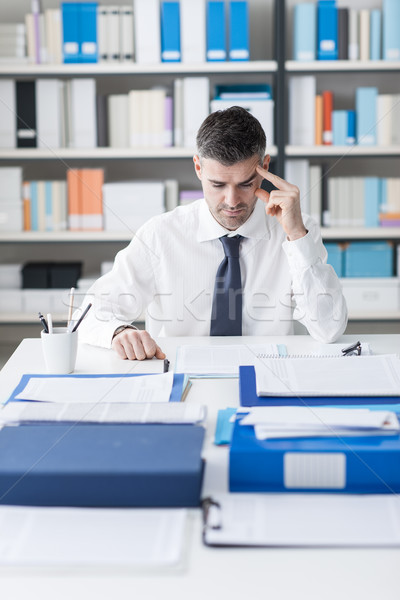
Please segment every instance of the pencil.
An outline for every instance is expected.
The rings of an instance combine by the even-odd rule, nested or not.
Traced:
[[[93,303],[89,303],[88,305],[77,322],[72,330],[72,332],[75,332],[84,318],[91,307]]]
[[[75,288],[73,287],[71,287],[70,294],[69,293],[70,298],[69,303],[69,309],[67,325],[68,327],[70,323],[71,322],[73,309],[74,296]]]

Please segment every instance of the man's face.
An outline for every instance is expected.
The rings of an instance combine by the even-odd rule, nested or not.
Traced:
[[[255,191],[261,184],[262,178],[256,171],[256,166],[260,164],[259,155],[230,166],[225,166],[213,159],[201,159],[197,156],[194,157],[195,171],[202,184],[205,199],[211,213],[218,223],[228,230],[235,230],[248,220],[253,211],[256,201]],[[270,157],[266,156],[263,162],[264,168],[268,169]]]

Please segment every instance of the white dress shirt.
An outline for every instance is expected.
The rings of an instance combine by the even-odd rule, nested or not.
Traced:
[[[117,254],[112,271],[102,277],[92,286],[84,303],[93,301],[93,307],[80,326],[80,340],[97,346],[110,347],[113,333],[118,326],[130,323],[146,313],[146,328],[152,336],[187,336],[209,335],[214,286],[217,269],[224,257],[223,247],[218,238],[226,234],[243,235],[240,250],[240,261],[243,293],[242,335],[284,335],[293,333],[293,318],[303,323],[314,338],[324,342],[331,342],[344,332],[347,322],[347,310],[340,283],[332,267],[326,264],[327,253],[322,243],[319,228],[310,217],[303,215],[307,235],[295,241],[288,241],[282,228],[276,219],[266,215],[263,202],[258,199],[250,218],[234,232],[227,231],[212,216],[204,199],[153,218],[140,228],[128,246]]]

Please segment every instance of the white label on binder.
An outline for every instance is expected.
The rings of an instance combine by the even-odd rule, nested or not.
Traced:
[[[64,53],[67,55],[71,55],[78,54],[79,47],[77,42],[67,42],[65,43],[64,44]]]
[[[96,54],[97,48],[97,46],[95,42],[83,42],[82,45],[82,54],[87,55],[91,55]]]
[[[346,457],[344,453],[317,453],[287,452],[284,456],[284,486],[289,489],[344,489],[346,484]]]

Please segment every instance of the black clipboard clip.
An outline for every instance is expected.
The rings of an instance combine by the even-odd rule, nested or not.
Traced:
[[[206,541],[206,534],[207,530],[211,529],[218,530],[222,528],[221,511],[221,505],[210,497],[205,497],[201,502],[202,513],[203,529],[203,540],[204,544],[208,545]]]
[[[343,357],[352,356],[360,356],[362,350],[360,341],[357,341],[356,343],[349,346],[341,350],[342,354]]]

